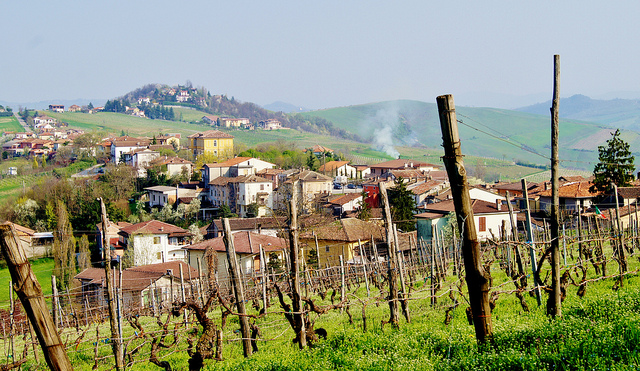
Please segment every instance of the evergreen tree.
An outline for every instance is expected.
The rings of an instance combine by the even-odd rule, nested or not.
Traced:
[[[393,221],[397,224],[398,228],[405,232],[415,230],[415,222],[413,214],[415,207],[415,200],[412,192],[407,189],[401,176],[394,180],[394,187],[388,190],[388,197]]]
[[[53,273],[57,278],[57,287],[61,291],[67,288],[76,272],[75,261],[75,250],[76,242],[73,234],[73,230],[69,220],[66,205],[60,200],[58,200],[56,209],[58,217],[57,229],[54,234],[54,245],[53,249],[54,261],[54,269]]]
[[[634,157],[631,153],[629,144],[620,138],[620,131],[618,128],[615,133],[611,133],[612,138],[606,141],[606,145],[598,146],[599,157],[599,161],[594,168],[594,179],[592,187],[589,189],[593,192],[600,191],[605,192],[609,190],[611,182],[621,187],[626,186],[630,186],[634,178],[633,173],[635,169],[634,161]]]
[[[91,265],[91,257],[89,249],[89,241],[87,235],[83,234],[78,243],[78,268],[80,272],[90,267]]]

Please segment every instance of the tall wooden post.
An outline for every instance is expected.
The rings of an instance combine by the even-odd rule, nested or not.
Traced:
[[[111,332],[111,343],[113,352],[115,357],[116,370],[119,371],[124,369],[124,358],[122,344],[122,340],[119,335],[118,327],[118,318],[117,316],[113,282],[112,282],[110,266],[111,266],[110,245],[108,234],[108,220],[106,212],[106,207],[101,197],[100,201],[102,224],[102,237],[103,257],[105,273],[105,287],[107,295]]]
[[[58,329],[59,317],[59,299],[57,287],[56,276],[52,274],[51,278],[52,294],[52,304],[53,320],[54,324]]]
[[[534,277],[534,291],[536,296],[537,302],[540,307],[541,304],[541,298],[539,284],[538,280],[535,279],[535,273],[537,270],[537,259],[534,248],[534,239],[532,227],[531,218],[528,195],[527,184],[526,179],[522,179],[521,181],[523,193],[523,198],[525,203],[526,215],[525,213],[526,219],[527,243],[529,244],[531,267]]]
[[[58,371],[72,370],[73,367],[66,353],[66,349],[60,338],[46,304],[41,287],[33,271],[18,237],[11,225],[0,225],[0,243],[2,254],[6,261],[16,293],[21,302],[30,322],[33,326],[48,365],[51,370]]]
[[[227,258],[229,265],[229,271],[234,288],[238,313],[240,314],[239,318],[242,340],[244,356],[248,357],[252,354],[251,337],[251,331],[249,326],[248,319],[245,315],[246,311],[244,299],[244,293],[240,270],[238,266],[233,237],[229,222],[227,218],[223,218],[224,237],[223,240],[226,246]]]
[[[266,262],[264,250],[261,243],[259,245],[260,270],[261,276],[262,286],[261,284],[262,290],[263,309],[266,314],[267,307],[268,305],[267,294],[268,276],[266,266]]]
[[[363,266],[363,270],[364,278],[366,286],[367,294],[368,298],[370,295],[370,290],[368,277],[367,272],[367,267],[366,265],[364,252],[361,243],[360,239],[358,239],[359,254],[360,254],[362,266]]]
[[[484,270],[479,243],[477,237],[475,224],[468,187],[466,170],[463,163],[453,97],[451,94],[437,97],[437,102],[443,138],[444,155],[443,159],[450,182],[458,224],[462,237],[462,245],[466,274],[466,278],[477,341],[483,344],[492,338],[492,330],[491,311],[489,303],[490,273]]]
[[[560,237],[559,228],[559,177],[558,173],[559,161],[558,150],[559,128],[558,110],[559,100],[560,60],[560,55],[554,55],[554,81],[553,100],[551,109],[552,123],[551,134],[551,143],[552,147],[551,168],[552,198],[550,227],[551,241],[551,281],[552,290],[551,295],[547,303],[547,314],[555,318],[561,315],[561,297],[560,274],[560,252],[559,241]]]
[[[379,185],[381,198],[384,206],[386,232],[387,236],[388,254],[388,268],[389,290],[388,300],[390,311],[390,318],[389,322],[395,327],[398,327],[399,323],[399,315],[397,307],[398,292],[397,283],[397,277],[396,264],[397,256],[395,252],[394,242],[393,225],[390,212],[390,208],[385,184],[381,182]]]
[[[293,183],[290,205],[289,236],[290,271],[292,294],[292,304],[296,335],[300,349],[306,348],[307,343],[306,339],[305,318],[303,311],[303,304],[300,292],[300,286],[299,267],[300,263],[298,239],[297,214],[298,185],[297,181]]]

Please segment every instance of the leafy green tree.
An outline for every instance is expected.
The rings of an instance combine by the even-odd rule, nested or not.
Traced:
[[[594,168],[594,179],[592,187],[589,189],[593,192],[600,191],[605,192],[609,190],[611,183],[621,186],[630,186],[634,178],[633,173],[635,169],[634,161],[634,157],[631,153],[629,144],[620,138],[620,131],[618,128],[615,133],[611,133],[612,137],[606,143],[606,145],[598,146],[599,157],[599,161]]]
[[[90,267],[91,265],[91,255],[89,249],[89,241],[87,235],[83,234],[78,243],[78,268],[80,272]]]
[[[317,251],[313,248],[311,248],[308,252],[306,262],[308,266],[312,267],[319,268],[319,261]]]
[[[54,268],[53,273],[57,278],[56,282],[59,290],[65,290],[69,285],[76,272],[75,261],[74,262],[76,241],[73,235],[73,230],[69,219],[66,205],[60,200],[58,200],[56,209],[58,218],[57,228],[54,233],[54,245],[53,249],[54,261]]]
[[[231,210],[229,206],[227,205],[221,205],[219,209],[219,214],[220,218],[232,218],[237,217],[237,214],[231,212]]]
[[[394,187],[388,190],[388,195],[392,219],[397,224],[398,228],[405,232],[415,230],[415,222],[413,214],[416,206],[415,204],[415,200],[411,191],[407,189],[402,177],[397,177],[394,182]]]

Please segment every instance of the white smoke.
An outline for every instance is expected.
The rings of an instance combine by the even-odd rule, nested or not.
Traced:
[[[394,133],[399,124],[399,112],[397,107],[388,107],[377,111],[375,116],[370,118],[367,123],[369,128],[374,128],[373,135],[373,142],[375,149],[382,151],[394,158],[398,158],[400,154],[395,148],[394,139]]]

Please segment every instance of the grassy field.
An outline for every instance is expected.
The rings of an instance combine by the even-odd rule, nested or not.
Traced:
[[[380,324],[389,317],[387,304],[383,301],[376,305],[377,288],[368,299],[363,284],[349,290],[351,322],[346,312],[334,310],[322,315],[312,315],[316,328],[326,328],[329,337],[309,349],[301,351],[291,341],[293,333],[274,299],[267,316],[254,321],[260,328],[259,352],[248,358],[242,358],[242,348],[238,338],[238,318],[230,315],[225,331],[223,361],[206,360],[204,370],[323,370],[334,369],[357,370],[634,370],[640,363],[640,304],[639,277],[632,275],[624,280],[623,287],[613,292],[614,280],[597,281],[588,285],[587,294],[582,298],[576,295],[577,287],[570,286],[563,307],[563,316],[554,320],[547,318],[544,304],[538,308],[533,297],[524,297],[531,311],[525,313],[514,295],[505,288],[491,290],[501,292],[492,315],[494,338],[490,345],[481,348],[476,345],[473,326],[468,325],[464,299],[451,313],[451,323],[444,324],[445,310],[449,304],[444,292],[434,307],[420,297],[424,294],[421,282],[416,282],[410,304],[411,324],[401,318],[399,330]],[[62,337],[68,341],[68,353],[76,370],[91,370],[94,363],[94,351],[97,344],[99,356],[108,356],[111,351],[109,344],[104,342],[110,332],[107,322],[79,329],[66,329]],[[186,352],[185,335],[179,316],[174,323],[179,326],[181,347],[164,350],[160,359],[169,362],[174,369],[185,369],[189,358]],[[157,366],[148,363],[149,344],[135,355],[131,370],[157,370]],[[145,332],[152,333],[160,329],[151,317],[140,317]],[[356,296],[366,303],[367,330],[363,332],[362,306]],[[125,320],[125,337],[132,338],[137,335]],[[216,310],[208,313],[219,324],[220,312]],[[108,369],[112,366],[104,360],[99,362],[99,369]],[[501,280],[501,274],[497,270],[492,272],[494,280]],[[77,347],[73,341],[82,336],[81,343]],[[322,302],[322,306],[331,304],[328,298]],[[33,369],[33,359],[26,369]],[[170,333],[166,340],[171,342],[173,337]],[[96,327],[100,333],[96,339]]]
[[[31,266],[34,273],[43,290],[43,294],[47,296],[52,294],[51,277],[53,271],[54,265],[53,259],[49,258],[44,258],[31,261]],[[0,306],[4,309],[10,298],[8,289],[11,278],[9,270],[5,268],[0,270],[0,287],[4,288],[0,292]]]
[[[10,116],[8,117],[0,117],[0,132],[10,131],[19,132],[23,131],[23,128],[19,123],[15,116]]]

